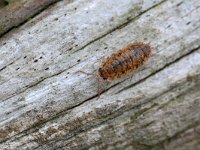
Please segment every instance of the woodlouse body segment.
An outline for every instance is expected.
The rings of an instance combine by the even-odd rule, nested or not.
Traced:
[[[102,64],[98,71],[99,72],[99,76],[103,78],[105,80],[113,80],[121,77],[130,73],[134,71],[139,67],[145,63],[149,57],[151,53],[151,48],[149,44],[145,44],[141,42],[135,42],[137,43],[132,43],[121,49],[117,52],[112,54],[110,57],[106,58],[105,62]]]

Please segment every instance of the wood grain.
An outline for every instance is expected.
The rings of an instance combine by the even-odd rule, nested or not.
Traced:
[[[26,23],[16,29],[9,32],[0,39],[0,142],[0,148],[5,149],[102,149],[136,149],[140,150],[151,149],[174,149],[178,150],[195,149],[199,147],[200,103],[200,97],[199,93],[200,85],[200,0],[189,1],[185,0],[157,0],[153,1],[127,0],[108,0],[79,0],[66,4],[68,0],[59,2],[50,8],[46,9]],[[98,99],[97,95],[97,82],[95,78],[76,72],[81,69],[90,72],[96,71],[105,57],[130,43],[136,41],[149,43],[153,46],[152,55],[147,64],[130,76],[111,82],[103,83],[104,91]]]

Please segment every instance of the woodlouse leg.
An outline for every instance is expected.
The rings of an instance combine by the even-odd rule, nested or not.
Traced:
[[[99,98],[102,91],[100,84],[101,83],[101,79],[98,74],[94,73],[89,73],[82,70],[80,70],[76,72],[80,72],[87,75],[95,76],[97,78],[98,84],[98,88],[97,86],[98,90],[97,88],[98,95],[98,99]]]
[[[91,75],[96,76],[95,73],[89,73],[82,70],[78,70],[77,72],[80,72],[87,75]]]
[[[101,82],[99,77],[97,77],[98,85],[98,100],[100,96],[100,95],[102,91],[100,84]]]

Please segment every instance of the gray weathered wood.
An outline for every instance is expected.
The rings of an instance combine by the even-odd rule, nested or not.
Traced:
[[[46,10],[17,29],[8,33],[0,39],[0,142],[0,148],[5,149],[105,149],[178,149],[193,149],[199,147],[200,103],[200,6],[199,0],[188,1],[184,0],[156,0],[152,1],[128,0],[97,0],[93,1],[87,0],[78,0],[66,5],[67,1],[61,1],[53,7]],[[150,42],[153,48],[153,53],[147,64],[139,69],[132,75],[119,80],[103,84],[104,92],[97,99],[97,82],[94,77],[76,72],[81,69],[87,72],[93,72],[97,70],[103,58],[134,41]]]
[[[43,9],[51,4],[59,0],[0,0],[0,36],[7,32],[9,30],[23,23],[27,20],[31,19],[31,17],[32,17],[38,13]],[[71,1],[69,0],[68,0],[69,2]]]

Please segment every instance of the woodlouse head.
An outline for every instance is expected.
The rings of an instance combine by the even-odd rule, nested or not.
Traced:
[[[100,68],[99,69],[98,71],[101,78],[102,77],[105,81],[107,78],[106,77],[106,73],[104,69]]]

